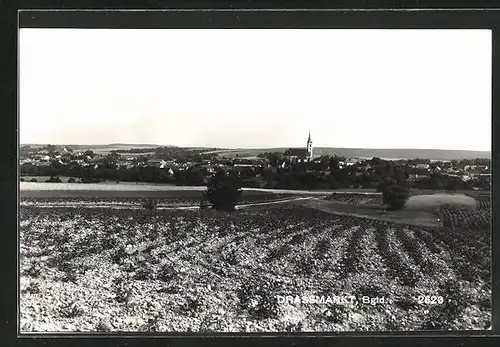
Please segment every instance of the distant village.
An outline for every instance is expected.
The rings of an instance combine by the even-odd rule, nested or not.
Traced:
[[[30,181],[39,181],[36,176],[49,176],[48,182],[61,182],[59,176],[66,177],[69,182],[129,181],[194,185],[202,185],[219,170],[238,175],[247,187],[297,188],[373,188],[380,179],[396,166],[403,169],[406,180],[416,187],[425,188],[445,188],[448,184],[456,188],[476,188],[487,189],[491,186],[490,159],[482,158],[471,160],[432,161],[428,159],[384,160],[377,158],[348,158],[336,156],[315,156],[310,133],[305,148],[291,148],[282,152],[273,152],[261,153],[253,157],[240,157],[233,155],[219,156],[217,149],[192,149],[177,147],[167,147],[114,150],[107,152],[74,149],[66,146],[49,145],[41,147],[20,146],[20,166],[21,180],[26,181],[25,177],[30,177]]]

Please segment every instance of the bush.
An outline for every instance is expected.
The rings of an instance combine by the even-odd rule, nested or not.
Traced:
[[[212,177],[210,179],[207,185],[206,196],[208,200],[213,206],[218,211],[230,212],[234,211],[236,205],[241,195],[241,185],[237,177],[228,175],[221,171],[219,171]]]
[[[67,183],[76,183],[76,180],[75,179],[71,177],[71,178],[68,179]]]
[[[33,178],[29,181],[32,182],[36,182],[34,183],[38,182],[36,178]]]
[[[21,182],[25,182],[25,179],[21,177],[20,180]]]
[[[49,183],[60,183],[62,182],[60,178],[56,176],[51,176],[50,179],[49,179],[44,182]]]
[[[81,178],[80,183],[99,183],[100,181],[100,180],[96,178],[92,178],[85,177]]]
[[[393,186],[396,184],[396,180],[394,178],[390,177],[386,176],[388,177],[385,177],[377,184],[376,189],[377,192],[381,192],[384,193],[388,188]]]
[[[388,206],[389,209],[394,210],[401,210],[406,203],[409,197],[409,192],[408,188],[403,186],[398,185],[394,185],[389,187],[383,191],[383,200],[384,204]]]

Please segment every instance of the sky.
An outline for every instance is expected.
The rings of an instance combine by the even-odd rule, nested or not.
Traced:
[[[490,30],[338,30],[318,29],[262,30],[96,29],[19,29],[19,135],[21,144],[99,144],[122,143],[235,148],[290,147],[305,146],[309,130],[315,147],[456,149],[489,151],[491,147],[491,107],[492,35]]]

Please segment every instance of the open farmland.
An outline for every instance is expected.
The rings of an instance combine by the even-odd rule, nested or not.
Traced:
[[[111,208],[120,201],[100,197],[95,200],[110,206],[92,209],[69,206],[67,198],[24,199],[20,209],[20,311],[22,332],[61,331],[253,332],[435,330],[487,329],[491,326],[490,241],[491,210],[481,204],[475,209],[442,208],[443,227],[414,226],[324,212],[290,203],[243,208],[229,215],[207,210],[160,209],[153,212],[129,208]],[[288,296],[336,296],[357,298],[346,303],[283,303],[276,298]],[[363,296],[373,299],[385,297],[386,303],[363,303]],[[51,208],[42,208],[43,204],[51,204]],[[133,205],[139,200],[129,200]]]

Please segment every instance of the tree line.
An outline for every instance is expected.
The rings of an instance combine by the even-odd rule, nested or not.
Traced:
[[[438,171],[433,171],[416,180],[409,180],[409,174],[412,169],[406,164],[374,158],[366,162],[372,167],[369,171],[355,165],[339,168],[339,162],[346,158],[336,157],[323,157],[316,162],[304,162],[290,163],[285,159],[285,167],[277,166],[282,159],[278,159],[275,153],[270,153],[272,167],[228,167],[227,170],[234,172],[240,181],[243,187],[255,187],[285,189],[329,189],[352,188],[376,188],[383,182],[391,179],[413,188],[426,189],[451,190],[470,189],[474,187],[485,189],[490,189],[488,177],[482,176],[465,181],[460,178],[443,174]],[[177,185],[205,185],[213,173],[199,163],[185,170],[160,168],[151,166],[119,167],[111,161],[105,161],[96,167],[92,165],[85,166],[77,165],[62,165],[54,161],[48,166],[38,166],[26,163],[21,166],[21,175],[40,176],[65,176],[79,178],[82,182],[117,181],[160,183],[165,183]]]

